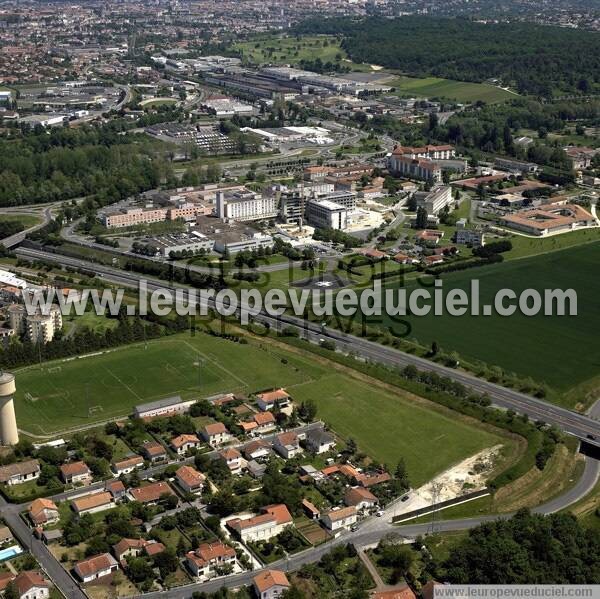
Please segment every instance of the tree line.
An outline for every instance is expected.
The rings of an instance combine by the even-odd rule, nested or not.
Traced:
[[[430,75],[463,81],[480,82],[495,79],[516,89],[519,93],[547,97],[565,92],[583,94],[597,93],[600,88],[600,35],[596,32],[523,23],[482,23],[460,18],[453,19],[416,16],[407,16],[395,19],[373,17],[359,20],[346,18],[324,19],[320,17],[308,20],[296,27],[296,32],[301,33],[343,35],[342,47],[354,62],[383,65],[416,76]]]

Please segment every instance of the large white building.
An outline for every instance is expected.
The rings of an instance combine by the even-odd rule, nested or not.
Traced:
[[[451,205],[453,201],[451,188],[448,186],[437,186],[428,192],[420,192],[414,193],[418,208],[425,208],[428,215],[436,215],[446,207]]]
[[[232,530],[237,533],[241,540],[245,542],[253,542],[263,540],[268,540],[280,534],[288,526],[293,524],[292,517],[286,506],[281,504],[264,507],[259,515],[243,519],[237,518],[232,519],[227,522],[227,526]]]
[[[24,335],[27,339],[33,343],[47,343],[53,340],[54,336],[62,327],[62,314],[58,305],[51,305],[48,315],[40,313],[28,315],[25,306],[21,304],[15,304],[8,307],[9,325],[18,335]]]
[[[250,191],[235,191],[227,193],[220,191],[216,195],[216,213],[219,218],[224,219],[230,219],[238,221],[249,221],[266,219],[276,217],[278,213],[278,202],[276,197],[271,195],[264,196]]]
[[[339,230],[343,230],[347,227],[348,211],[344,206],[330,200],[312,200],[308,202],[307,215],[309,224],[318,228],[327,228]]]

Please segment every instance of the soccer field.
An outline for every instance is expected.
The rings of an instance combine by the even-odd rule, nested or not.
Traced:
[[[118,349],[106,353],[24,369],[16,372],[16,411],[20,428],[34,434],[64,434],[75,428],[130,414],[135,405],[177,394],[185,398],[204,397],[223,392],[233,391],[244,394],[279,386],[285,387],[297,403],[310,398],[317,403],[319,418],[327,422],[341,437],[353,437],[361,450],[376,460],[394,467],[401,456],[405,458],[415,484],[482,449],[508,440],[463,423],[458,416],[454,417],[409,398],[400,390],[396,392],[374,387],[362,376],[334,370],[331,364],[313,356],[251,338],[250,344],[240,344],[199,333],[194,336],[183,333],[168,338]]]
[[[273,386],[292,385],[312,379],[316,372],[309,365],[291,358],[284,365],[281,355],[256,346],[243,345],[202,334],[192,337],[187,333],[143,344],[138,344],[96,355],[51,363],[27,368],[16,372],[17,393],[15,397],[19,426],[34,434],[46,434],[130,414],[135,405],[177,394],[183,397],[198,396],[204,397],[223,392],[249,393]]]

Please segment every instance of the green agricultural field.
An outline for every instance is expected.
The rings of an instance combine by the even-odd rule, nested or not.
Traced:
[[[390,81],[389,85],[396,88],[396,94],[402,96],[411,95],[432,98],[440,97],[462,103],[481,101],[492,104],[506,101],[515,98],[517,94],[509,92],[492,85],[486,84],[457,81],[434,77],[416,78],[403,76]]]
[[[557,392],[561,394],[600,375],[600,346],[597,341],[597,334],[600,329],[600,311],[597,306],[600,295],[600,278],[596,275],[600,261],[600,242],[559,250],[534,257],[513,260],[496,265],[443,275],[444,289],[463,289],[468,292],[472,279],[479,279],[481,304],[490,304],[496,292],[507,287],[518,293],[526,289],[575,289],[578,297],[578,316],[543,316],[527,317],[519,313],[509,317],[491,316],[487,317],[466,315],[458,318],[446,315],[420,317],[410,316],[405,319],[412,328],[408,336],[428,345],[435,340],[447,351],[456,351],[468,361],[480,360],[490,365],[498,365],[505,370],[546,383]],[[557,400],[572,406],[582,399],[575,393]],[[401,330],[389,317],[383,317],[381,324]]]
[[[0,222],[18,222],[22,223],[25,229],[29,228],[41,222],[42,219],[35,215],[31,214],[0,214]]]
[[[357,443],[360,449],[379,462],[395,467],[400,457],[404,458],[414,486],[422,484],[447,467],[485,448],[505,441],[481,429],[476,430],[458,420],[430,410],[406,399],[401,396],[375,389],[366,383],[350,380],[342,374],[329,374],[318,381],[298,385],[292,390],[295,401],[313,399],[317,404],[319,417],[332,425],[336,432],[345,438],[352,437]]]

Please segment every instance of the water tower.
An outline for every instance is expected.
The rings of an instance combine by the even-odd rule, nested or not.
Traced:
[[[0,445],[14,445],[18,443],[19,439],[13,400],[13,396],[16,390],[14,374],[0,371]]]

